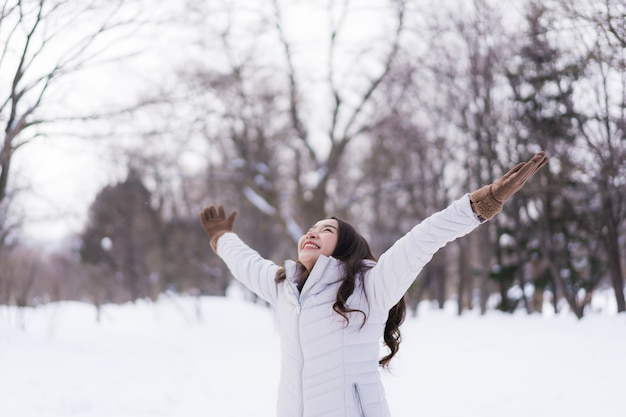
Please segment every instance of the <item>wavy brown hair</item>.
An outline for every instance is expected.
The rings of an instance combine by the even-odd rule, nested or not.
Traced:
[[[333,310],[343,317],[349,324],[349,313],[355,312],[363,314],[362,327],[367,319],[367,314],[361,310],[350,308],[347,304],[347,300],[353,293],[356,287],[357,280],[359,280],[363,289],[364,273],[372,267],[365,260],[376,261],[367,241],[356,230],[351,224],[342,219],[335,217],[330,217],[338,222],[338,241],[332,256],[342,262],[346,273],[342,278],[342,282],[337,292],[336,300],[333,306]],[[389,348],[390,352],[379,361],[380,366],[387,368],[392,358],[398,352],[401,339],[400,326],[404,321],[406,313],[406,305],[403,297],[400,301],[389,310],[383,337],[385,345]],[[276,283],[286,279],[286,272],[284,266],[276,273]],[[298,272],[302,274],[308,274],[306,268],[298,262]],[[367,293],[364,294],[367,302]]]

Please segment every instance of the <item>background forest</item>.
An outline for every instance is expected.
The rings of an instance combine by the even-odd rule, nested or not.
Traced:
[[[80,300],[99,305],[157,298],[165,292],[190,295],[224,295],[232,277],[212,251],[197,218],[202,207],[215,202],[240,211],[235,228],[241,237],[264,256],[279,262],[295,256],[295,241],[317,219],[336,214],[350,221],[368,238],[377,256],[422,219],[464,194],[492,181],[543,148],[551,161],[492,221],[438,253],[406,296],[414,310],[420,300],[456,301],[458,314],[471,310],[570,311],[580,318],[589,310],[594,291],[611,291],[616,311],[625,312],[624,287],[626,248],[626,0],[427,1],[423,0],[333,1],[263,0],[184,1],[175,7],[156,0],[70,2],[65,0],[3,0],[0,5],[0,122],[4,131],[0,145],[0,304],[24,307],[62,300]],[[29,196],[41,192],[28,183],[29,172],[18,158],[29,149],[73,138],[98,150],[97,161],[107,166],[107,181],[82,209],[82,227],[53,248],[31,243],[24,233],[51,219],[34,218]],[[56,165],[77,163],[81,156],[69,155]],[[87,174],[74,181],[90,182]]]

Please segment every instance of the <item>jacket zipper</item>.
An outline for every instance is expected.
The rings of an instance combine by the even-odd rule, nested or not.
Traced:
[[[296,298],[297,304],[297,327],[298,337],[300,352],[304,349],[302,347],[301,336],[301,320],[302,306],[300,297],[301,295],[300,291],[296,288],[298,287],[292,283],[294,294]],[[304,388],[303,386],[304,374],[303,364],[300,373],[300,387],[301,391],[300,396],[300,411],[299,416],[304,416]]]
[[[353,383],[354,394],[356,403],[361,417],[367,417],[366,413],[365,412],[361,398],[359,387],[357,383]]]

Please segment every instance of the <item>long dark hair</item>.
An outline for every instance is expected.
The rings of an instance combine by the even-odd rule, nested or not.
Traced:
[[[355,290],[357,279],[363,284],[364,272],[370,269],[373,265],[368,265],[365,260],[377,261],[365,238],[361,236],[351,224],[342,219],[335,217],[330,217],[338,222],[338,237],[337,244],[331,256],[341,261],[345,269],[345,273],[337,293],[336,300],[333,306],[333,310],[343,317],[349,323],[349,313],[356,312],[363,314],[363,326],[367,318],[366,312],[356,309],[352,309],[346,305],[348,299]],[[403,297],[397,304],[390,309],[385,326],[383,338],[385,344],[390,350],[389,354],[379,360],[380,366],[387,368],[392,358],[398,352],[401,339],[399,327],[404,320],[406,313],[406,305]],[[286,279],[286,272],[283,266],[276,275],[276,283]],[[298,271],[302,274],[309,274],[305,267],[298,262]],[[367,294],[364,294],[367,299]]]

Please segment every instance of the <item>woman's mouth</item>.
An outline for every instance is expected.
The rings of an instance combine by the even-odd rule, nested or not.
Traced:
[[[320,249],[320,246],[312,242],[305,242],[302,247],[302,249]]]

